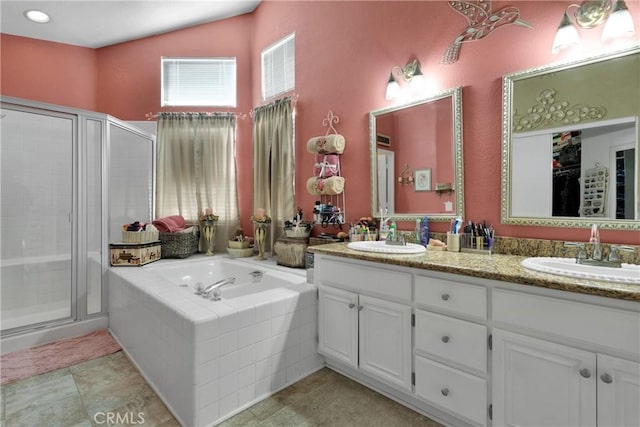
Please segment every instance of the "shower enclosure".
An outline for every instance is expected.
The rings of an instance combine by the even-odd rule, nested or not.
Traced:
[[[2,342],[4,348],[9,338],[37,330],[57,332],[39,335],[30,344],[73,335],[84,330],[105,327],[107,323],[106,272],[108,265],[108,242],[119,242],[122,224],[135,221],[150,221],[153,217],[154,161],[155,138],[109,115],[0,96],[0,199],[0,303]]]

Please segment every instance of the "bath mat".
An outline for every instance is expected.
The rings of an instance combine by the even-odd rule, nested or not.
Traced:
[[[111,336],[108,331],[103,329],[81,336],[61,340],[28,349],[7,354],[0,357],[1,384],[3,385],[36,375],[56,370],[119,351],[121,347]]]

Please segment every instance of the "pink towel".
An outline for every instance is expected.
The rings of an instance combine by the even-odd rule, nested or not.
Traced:
[[[325,155],[319,154],[315,154],[315,161],[314,170],[316,177],[323,178],[328,178],[339,174],[339,156],[335,154],[329,154]]]
[[[175,232],[183,230],[185,226],[185,221],[183,217],[179,215],[172,215],[174,216],[169,216],[155,219],[152,223],[160,232]]]
[[[176,224],[176,225],[180,231],[181,230],[184,229],[186,225],[184,217],[183,217],[180,215],[175,215],[171,216],[166,217],[170,219]]]

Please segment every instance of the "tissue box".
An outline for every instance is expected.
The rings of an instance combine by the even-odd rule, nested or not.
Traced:
[[[140,244],[122,243],[110,244],[110,252],[111,266],[142,266],[161,259],[161,245],[159,241]]]

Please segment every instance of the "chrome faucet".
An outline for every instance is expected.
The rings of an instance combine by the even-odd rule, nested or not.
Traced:
[[[201,295],[205,298],[210,298],[215,301],[220,300],[221,288],[224,286],[235,283],[236,277],[230,277],[218,281],[196,292],[196,294]]]
[[[619,268],[621,267],[621,261],[619,257],[619,251],[633,252],[634,248],[629,246],[615,245],[611,245],[609,255],[607,260],[603,260],[600,242],[598,226],[593,223],[589,242],[593,247],[592,255],[590,259],[587,256],[585,248],[585,243],[579,242],[565,242],[565,246],[570,247],[577,247],[578,251],[576,255],[576,263],[580,264]]]
[[[602,261],[602,255],[600,246],[600,242],[598,226],[595,224],[593,224],[591,230],[591,234],[589,242],[593,245],[592,260],[597,261]]]

